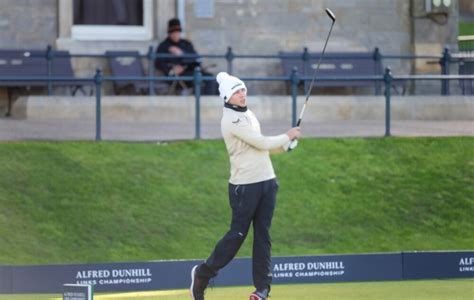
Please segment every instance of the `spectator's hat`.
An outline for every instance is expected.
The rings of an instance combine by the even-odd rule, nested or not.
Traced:
[[[171,32],[179,31],[181,32],[182,30],[180,22],[180,20],[176,18],[175,18],[168,20],[168,33],[173,33]]]
[[[222,97],[226,103],[227,102],[228,102],[233,94],[239,90],[243,88],[243,89],[248,90],[247,89],[244,82],[238,78],[230,75],[225,72],[221,72],[217,74],[216,79],[219,85],[219,89],[220,97]]]

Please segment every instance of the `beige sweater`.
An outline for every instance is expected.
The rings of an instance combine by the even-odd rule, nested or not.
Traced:
[[[291,141],[285,133],[277,136],[264,136],[261,134],[260,125],[254,114],[249,109],[245,112],[240,112],[224,107],[221,123],[221,129],[222,133],[230,159],[230,177],[229,182],[236,185],[241,184],[247,184],[259,182],[275,178],[274,170],[270,158],[270,152],[276,152],[285,150]]]

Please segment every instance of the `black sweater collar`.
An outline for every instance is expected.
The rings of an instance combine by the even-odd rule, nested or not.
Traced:
[[[247,110],[247,106],[243,107],[242,107],[235,105],[230,104],[226,102],[224,103],[224,107],[240,112],[246,112]]]

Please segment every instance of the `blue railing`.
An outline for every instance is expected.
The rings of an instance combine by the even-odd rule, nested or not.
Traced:
[[[1,81],[43,81],[47,83],[48,95],[52,94],[53,81],[70,82],[89,82],[95,86],[96,108],[96,140],[101,140],[101,103],[102,83],[109,81],[147,81],[149,94],[154,95],[154,81],[173,81],[178,80],[193,81],[194,85],[196,118],[195,123],[195,138],[200,140],[200,95],[202,81],[214,81],[215,77],[202,75],[199,68],[195,69],[194,76],[155,76],[155,68],[154,63],[157,58],[171,58],[176,56],[169,54],[157,54],[151,45],[145,55],[138,54],[137,57],[148,59],[148,69],[146,77],[122,77],[104,76],[100,70],[96,71],[94,78],[76,78],[54,77],[52,73],[53,60],[57,57],[85,57],[102,58],[111,56],[103,54],[71,54],[59,53],[48,46],[45,53],[45,58],[47,62],[47,74],[43,77],[0,77]],[[385,121],[385,136],[390,136],[390,109],[391,85],[394,80],[438,80],[442,82],[441,92],[444,96],[449,94],[449,80],[474,80],[474,75],[449,75],[450,64],[466,58],[454,55],[446,48],[441,56],[425,55],[383,55],[378,48],[374,48],[372,58],[379,63],[383,60],[396,59],[435,59],[441,65],[442,75],[417,75],[393,76],[387,67],[384,75],[370,76],[352,76],[318,77],[318,81],[369,81],[374,82],[379,90],[381,83],[385,85],[386,112]],[[273,81],[288,82],[291,88],[292,108],[292,125],[296,124],[296,101],[298,94],[298,86],[300,82],[309,82],[312,78],[308,76],[299,76],[298,71],[295,67],[289,76],[259,77],[240,77],[246,81]],[[282,54],[274,55],[239,55],[234,53],[231,47],[228,47],[227,52],[223,54],[194,55],[186,54],[183,58],[197,59],[210,58],[225,59],[227,63],[227,71],[233,74],[233,63],[235,59],[272,59],[295,58],[295,54],[289,55]],[[301,60],[305,62],[318,57],[310,53],[306,47],[301,54]],[[347,58],[361,58],[348,56]]]
[[[46,77],[0,77],[1,81],[24,81],[73,82],[75,81],[88,82],[95,85],[96,111],[96,133],[95,138],[97,141],[101,140],[101,127],[102,123],[101,118],[102,114],[101,110],[102,84],[107,81],[142,81],[146,80],[151,82],[158,81],[186,80],[194,82],[195,110],[195,139],[201,139],[200,99],[201,95],[201,86],[203,81],[215,80],[215,77],[209,76],[203,76],[199,67],[194,70],[194,76],[181,76],[173,77],[163,76],[159,77],[155,76],[150,76],[145,79],[142,77],[117,77],[103,76],[102,71],[98,68],[93,78],[84,78]],[[391,136],[391,94],[392,82],[395,80],[442,80],[446,81],[455,80],[474,80],[474,75],[411,75],[393,76],[390,68],[386,68],[383,76],[332,77],[326,77],[317,80],[326,81],[348,81],[355,80],[383,82],[385,89],[384,95],[385,99],[385,137]],[[311,80],[311,77],[299,77],[295,67],[290,76],[266,77],[242,77],[241,79],[245,81],[281,81],[288,82],[291,86],[292,110],[292,126],[296,124],[298,88],[299,81]]]
[[[399,55],[383,54],[377,46],[373,51],[372,57],[375,64],[380,64],[385,60],[403,60],[432,59],[441,66],[441,75],[450,75],[450,65],[453,63],[458,63],[466,59],[474,60],[474,54],[470,53],[466,56],[452,53],[449,48],[445,48],[442,54],[438,55]],[[295,58],[294,55],[277,54],[265,55],[267,54],[257,55],[235,54],[231,47],[228,47],[226,53],[222,54],[183,54],[181,58],[195,59],[199,61],[204,58],[223,59],[227,61],[227,72],[233,74],[234,59],[272,59]],[[147,53],[136,55],[139,58],[143,58],[147,60],[147,73],[146,78],[149,82],[148,89],[149,96],[155,94],[152,77],[155,78],[155,60],[161,58],[174,58],[177,56],[170,54],[156,53],[154,46],[149,46]],[[45,57],[47,61],[47,74],[49,79],[52,75],[52,68],[54,57],[79,57],[106,58],[112,56],[104,54],[69,54],[57,53],[51,46],[47,46]],[[306,46],[301,53],[301,59],[305,67],[311,59],[319,58],[318,56],[310,53]],[[444,79],[440,79],[442,83],[441,86],[441,95],[450,95],[449,80]],[[48,95],[52,95],[52,81],[48,79],[47,83],[48,91]],[[361,57],[348,55],[343,58],[350,59],[357,59]],[[175,78],[167,79],[160,76],[160,80],[169,81],[175,80]],[[376,83],[376,94],[379,94],[379,87]],[[302,78],[305,82],[311,80],[311,78]],[[329,58],[331,54],[329,53],[324,57]],[[142,81],[143,78],[132,80]]]

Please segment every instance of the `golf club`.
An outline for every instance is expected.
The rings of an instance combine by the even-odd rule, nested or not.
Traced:
[[[311,93],[316,75],[317,72],[319,68],[329,39],[335,22],[336,18],[333,12],[328,8],[326,8],[326,12],[329,17],[330,17],[332,21],[330,29],[323,48],[322,52],[320,56],[316,67],[313,73],[312,79],[310,85],[306,94],[305,102],[304,103],[297,122],[296,127],[300,127],[304,113]],[[292,140],[288,149],[288,151],[290,151],[297,146],[297,139],[293,139],[295,140]]]

